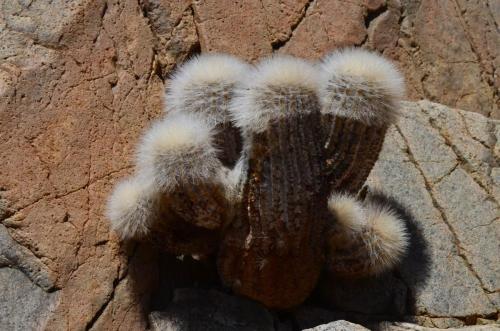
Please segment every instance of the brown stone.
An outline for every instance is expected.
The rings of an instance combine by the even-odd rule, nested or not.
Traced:
[[[270,36],[263,18],[264,14],[262,4],[256,0],[238,2],[209,0],[211,1],[194,1],[193,8],[198,28],[201,47],[202,51],[211,52],[223,52],[235,54],[249,60],[256,60],[261,57],[270,54],[272,50]]]
[[[151,29],[142,15],[137,3],[107,3],[103,1],[79,1],[63,7],[43,1],[28,5],[9,3],[2,4],[2,83],[0,103],[1,142],[0,155],[4,161],[0,173],[1,194],[14,214],[3,223],[14,240],[32,252],[49,270],[57,300],[52,306],[50,317],[44,321],[45,329],[58,330],[68,329],[79,330],[91,327],[106,307],[114,307],[115,299],[120,298],[120,306],[126,305],[127,297],[119,298],[120,285],[129,282],[127,256],[109,230],[103,215],[103,206],[114,178],[122,177],[130,167],[128,162],[133,153],[133,142],[148,120],[160,112],[158,95],[163,88],[161,80],[151,72],[153,54]],[[122,320],[129,309],[114,308],[117,320]],[[140,329],[141,321],[135,327],[133,321],[127,325],[132,329]]]
[[[229,52],[254,61],[275,51],[317,59],[338,46],[361,45],[378,50],[394,59],[406,75],[409,96],[414,99],[425,98],[499,119],[498,98],[499,35],[500,9],[498,1],[406,0],[359,0],[218,1],[152,0],[130,1],[81,0],[69,2],[42,0],[38,1],[5,1],[0,4],[0,210],[0,218],[13,253],[7,261],[1,253],[2,274],[25,293],[35,293],[41,309],[34,310],[44,318],[31,316],[38,326],[50,330],[117,329],[140,330],[145,328],[151,287],[155,286],[157,279],[155,253],[146,249],[122,246],[108,228],[103,206],[112,186],[129,172],[138,134],[162,112],[160,96],[169,73],[179,63],[198,52]],[[473,277],[481,277],[485,289],[497,291],[497,280],[489,273],[495,265],[485,265],[477,254],[483,246],[470,242],[467,227],[447,204],[451,180],[460,179],[461,172],[453,172],[436,187],[436,198],[464,246],[464,254],[478,275],[468,274],[461,256],[453,255],[450,264],[469,278],[475,293],[484,293]],[[484,168],[482,162],[485,149],[499,150],[495,141],[483,135],[485,129],[469,125],[466,145],[457,135],[451,143],[468,158],[474,171],[466,177],[471,192],[486,190],[485,197],[498,195],[498,167]],[[488,315],[492,310],[488,298],[498,306],[496,293],[480,294],[480,303],[456,314],[477,313],[479,309]],[[430,181],[443,177],[455,159],[445,158],[440,170],[427,163],[421,167]],[[441,302],[438,295],[429,298],[419,293],[418,310],[422,313]],[[445,224],[437,222],[439,231],[429,231],[430,238],[436,233],[448,238],[435,250],[444,252],[452,246]],[[446,280],[447,266],[435,270],[428,292]],[[415,185],[421,193],[427,191],[421,179]],[[432,205],[430,199],[424,204],[415,206],[416,211]],[[478,227],[473,234],[479,238],[484,230]],[[410,165],[409,160],[402,160],[400,169]],[[491,174],[492,179],[482,179],[481,173]],[[437,254],[437,261],[446,260],[444,254]],[[486,122],[466,118],[467,123]],[[430,223],[439,216],[426,217]]]
[[[286,53],[291,55],[315,59],[319,58],[335,48],[346,46],[361,45],[365,39],[367,32],[364,23],[364,18],[367,14],[367,9],[362,5],[362,1],[345,2],[339,1],[318,0],[313,2],[309,7],[307,12],[304,18],[294,31],[289,41],[281,50]]]

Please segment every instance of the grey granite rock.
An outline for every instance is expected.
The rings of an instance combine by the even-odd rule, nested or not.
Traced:
[[[370,330],[358,324],[351,323],[347,321],[343,320],[339,320],[331,323],[322,325],[310,329],[306,329],[303,331],[361,331]]]
[[[43,330],[46,322],[52,312],[52,310],[56,303],[58,297],[57,292],[48,293],[34,283],[19,270],[6,267],[0,268],[0,291],[1,295],[0,306],[0,329],[12,331],[31,330]]]
[[[26,248],[20,245],[12,239],[4,225],[0,225],[0,267],[5,266],[11,267],[19,270],[23,273],[33,282],[38,286],[47,291],[51,290],[54,286],[53,281],[53,275],[43,263],[31,252]]]
[[[454,331],[492,331],[500,329],[500,325],[478,325],[455,328],[451,327],[451,328],[446,327],[440,328],[436,328],[422,327],[422,326],[410,323],[382,323],[377,326],[377,331],[411,331],[409,330],[418,331],[437,331],[441,330]]]
[[[400,272],[404,282],[413,296],[416,315],[427,314],[438,317],[463,317],[476,314],[481,315],[494,314],[499,307],[490,297],[498,288],[500,269],[500,240],[499,203],[494,195],[496,167],[499,159],[493,155],[499,121],[488,120],[481,116],[457,110],[452,111],[440,105],[423,101],[416,103],[406,103],[402,119],[387,137],[383,151],[368,181],[369,185],[374,186],[398,198],[412,213],[425,241],[429,257],[423,282],[416,279],[423,272],[411,260],[401,268]]]
[[[0,224],[0,291],[1,295],[0,306],[0,330],[36,330],[43,329],[43,324],[49,317],[53,307],[57,299],[57,293],[53,288],[53,280],[51,274],[45,265],[32,253],[27,249],[14,241],[4,226]]]
[[[160,312],[152,312],[149,317],[151,325],[154,331],[212,330],[230,331],[231,330],[263,330],[274,330],[274,321],[272,315],[261,305],[252,301],[228,295],[213,290],[179,289],[174,292],[174,299],[170,306],[166,309]]]
[[[375,188],[395,197],[410,211],[414,219],[411,231],[415,240],[411,247],[409,256],[395,273],[378,279],[353,281],[326,280],[321,286],[321,294],[333,309],[366,314],[390,314],[399,318],[406,316],[425,316],[441,326],[451,327],[472,316],[483,316],[490,320],[499,308],[497,296],[500,270],[500,213],[497,195],[498,187],[498,134],[499,122],[487,119],[482,116],[448,108],[426,101],[415,103],[405,103],[401,120],[389,132],[382,152],[367,182],[368,186]]]
[[[483,286],[488,291],[492,292],[500,290],[500,257],[499,253],[500,237],[499,209],[497,204],[464,169],[458,168],[450,174],[435,186],[435,192],[436,200],[442,208],[447,221],[456,235],[457,243],[467,260],[472,266]]]

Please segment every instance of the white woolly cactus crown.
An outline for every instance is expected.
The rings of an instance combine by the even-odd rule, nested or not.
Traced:
[[[173,190],[177,185],[185,183],[197,183],[214,177],[220,165],[216,150],[213,146],[213,128],[200,116],[195,114],[175,113],[161,121],[154,124],[142,139],[137,154],[137,170],[145,176],[152,178],[153,182],[167,192]]]
[[[333,114],[337,116],[353,118],[362,122],[369,126],[374,125],[376,126],[393,123],[397,117],[400,101],[404,96],[405,90],[403,77],[391,62],[378,54],[361,49],[350,48],[337,51],[326,57],[320,65],[321,73],[320,79],[321,83],[320,94],[323,105],[323,112]]]
[[[315,94],[318,89],[318,79],[319,73],[313,65],[305,60],[289,56],[280,55],[271,57],[262,61],[251,71],[246,75],[241,84],[235,91],[235,95],[230,106],[230,112],[235,125],[240,128],[254,132],[261,132],[265,130],[270,120],[278,117],[288,115],[283,113],[283,109],[275,105],[279,103],[278,98],[283,98],[296,96],[300,96],[306,94]],[[307,111],[311,108],[303,107],[300,111]]]
[[[155,185],[147,177],[132,177],[119,183],[115,188],[109,198],[107,206],[107,215],[111,222],[111,227],[121,238],[125,239],[145,237],[149,234],[151,224],[157,216],[160,196]]]
[[[224,102],[233,86],[237,84],[250,68],[248,64],[232,56],[223,54],[206,54],[202,56],[197,56],[191,59],[180,67],[173,76],[169,87],[166,94],[166,111],[171,112],[190,112],[212,106],[219,107],[216,103],[221,101]],[[223,100],[214,100],[222,97]],[[212,114],[215,115],[224,115],[222,114]]]
[[[178,96],[195,84],[226,83],[237,83],[249,68],[249,65],[235,57],[225,54],[212,53],[198,56],[192,58],[181,66],[175,73],[173,77],[174,84],[170,85],[169,94],[172,97]],[[180,96],[179,100],[168,100],[173,102],[172,107],[182,100]]]

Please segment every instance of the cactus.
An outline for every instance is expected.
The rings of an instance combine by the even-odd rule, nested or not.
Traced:
[[[405,224],[404,215],[391,205],[389,200],[381,201],[372,199],[368,196],[363,202],[351,195],[333,193],[328,200],[328,206],[337,221],[329,229],[327,248],[327,268],[337,276],[352,277],[380,274],[394,267],[402,258],[409,244],[409,240]]]
[[[156,243],[172,254],[215,255],[221,281],[235,292],[261,302],[271,308],[286,309],[302,303],[313,290],[323,269],[340,277],[365,277],[384,272],[395,267],[405,254],[409,240],[405,225],[405,216],[379,194],[362,196],[360,191],[379,154],[387,129],[396,119],[400,100],[403,95],[403,80],[392,64],[378,55],[361,50],[350,49],[328,55],[319,65],[288,56],[274,56],[252,67],[228,55],[203,55],[182,66],[174,77],[167,93],[167,115],[147,132],[139,146],[136,171],[133,178],[118,186],[110,197],[108,214],[113,228],[125,240],[136,238]]]

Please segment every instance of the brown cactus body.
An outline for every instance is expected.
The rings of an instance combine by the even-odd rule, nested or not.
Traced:
[[[238,217],[226,232],[218,259],[219,269],[222,279],[236,292],[257,300],[275,308],[289,308],[303,301],[315,286],[324,262],[324,236],[325,218],[329,217],[326,202],[328,191],[327,183],[323,180],[324,170],[322,139],[322,132],[320,124],[321,116],[316,96],[306,95],[289,99],[285,97],[281,101],[280,108],[289,115],[271,123],[266,131],[255,135],[252,140],[247,178]]]
[[[355,194],[361,189],[377,159],[382,147],[387,129],[387,125],[382,125],[378,127],[369,126],[357,120],[343,117],[336,117],[326,113],[323,120],[323,125],[329,129],[325,144],[327,157],[326,161],[327,165],[328,179],[332,190],[345,190]]]

